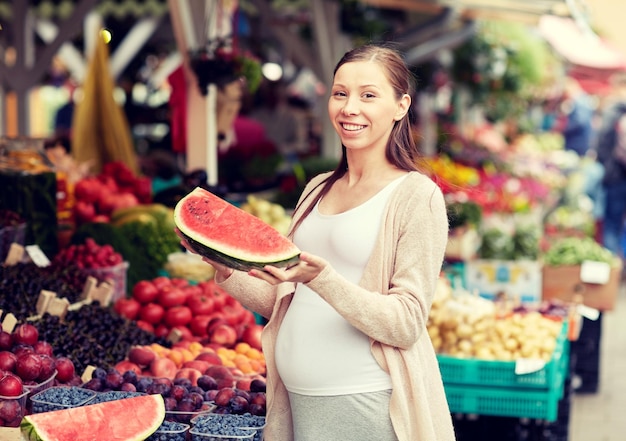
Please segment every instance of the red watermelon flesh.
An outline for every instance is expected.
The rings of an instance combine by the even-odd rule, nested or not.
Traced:
[[[178,202],[174,211],[174,220],[177,227],[194,251],[214,261],[236,269],[246,271],[252,268],[262,268],[266,265],[285,267],[297,262],[301,251],[285,236],[264,221],[202,188],[197,187]]]
[[[33,441],[143,441],[159,428],[165,417],[165,408],[163,399],[160,394],[133,397],[72,408],[29,415],[24,417],[20,426],[25,440]]]

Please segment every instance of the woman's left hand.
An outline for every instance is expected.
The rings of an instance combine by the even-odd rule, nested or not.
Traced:
[[[248,274],[257,278],[264,280],[272,285],[276,285],[283,282],[308,283],[320,273],[328,264],[325,260],[321,258],[308,253],[302,252],[298,263],[288,268],[281,268],[269,265],[265,266],[263,270],[254,269],[249,271]]]

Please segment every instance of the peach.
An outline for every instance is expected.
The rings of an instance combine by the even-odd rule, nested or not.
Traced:
[[[175,375],[175,379],[181,378],[185,378],[190,380],[193,386],[197,386],[197,381],[203,374],[202,372],[196,369],[188,367],[183,367],[178,370]]]
[[[199,360],[208,362],[211,365],[221,365],[222,361],[220,357],[214,352],[210,352],[205,350],[205,351],[200,353],[196,356],[195,360]]]
[[[156,357],[155,352],[149,348],[144,346],[134,346],[129,349],[128,354],[128,359],[137,365],[142,367],[149,366]]]
[[[175,363],[171,359],[164,357],[160,358],[156,358],[150,365],[150,370],[153,376],[160,377],[170,378],[174,378],[178,369]]]
[[[198,370],[201,372],[203,372],[211,366],[211,363],[201,360],[196,359],[188,361],[187,361],[183,363],[182,367],[187,368],[193,368]]]

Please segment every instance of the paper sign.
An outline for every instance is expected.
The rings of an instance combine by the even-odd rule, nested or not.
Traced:
[[[10,246],[7,256],[5,260],[5,266],[11,266],[15,265],[21,261],[23,257],[25,249],[22,245],[13,242]]]
[[[81,380],[85,383],[92,379],[92,375],[94,370],[96,369],[94,366],[90,365],[88,365],[81,376]]]
[[[43,315],[47,310],[49,306],[51,299],[56,297],[56,294],[54,292],[46,290],[41,290],[41,291],[36,304],[36,311],[38,315]]]
[[[600,311],[594,308],[592,308],[582,304],[577,305],[577,312],[582,316],[588,319],[593,321],[598,320],[598,319],[600,315]]]
[[[581,265],[580,276],[581,281],[586,283],[597,284],[605,284],[609,282],[611,268],[609,264],[605,262],[589,261],[583,261]]]
[[[8,313],[4,319],[2,323],[2,330],[9,333],[12,333],[17,323],[17,319],[12,313]]]
[[[546,363],[542,359],[526,358],[521,358],[516,360],[515,367],[515,373],[518,375],[522,375],[531,373],[536,372],[544,368]]]
[[[50,261],[47,256],[46,256],[38,245],[30,245],[25,247],[27,253],[31,260],[39,267],[46,267],[50,265]]]

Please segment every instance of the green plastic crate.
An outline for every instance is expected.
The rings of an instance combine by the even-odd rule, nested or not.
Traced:
[[[551,422],[557,419],[558,405],[564,393],[564,385],[569,369],[569,357],[570,345],[567,336],[567,323],[563,324],[552,359],[540,370],[532,373],[520,375],[515,373],[515,362],[494,361],[456,358],[442,355],[438,356],[445,390],[451,413],[458,413],[535,419],[539,419]]]
[[[558,404],[563,395],[563,388],[552,388],[544,390],[496,388],[491,388],[468,386],[455,386],[445,385],[445,391],[451,413],[475,414],[487,416],[497,416],[545,420],[549,422],[556,421],[558,412]]]
[[[502,387],[522,389],[544,389],[562,387],[567,371],[569,362],[569,341],[567,337],[567,323],[564,321],[552,358],[541,370],[526,374],[515,374],[515,361],[494,361],[469,358],[462,358],[440,354],[437,356],[444,384],[449,385],[461,386]]]

